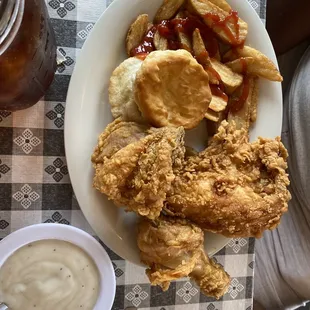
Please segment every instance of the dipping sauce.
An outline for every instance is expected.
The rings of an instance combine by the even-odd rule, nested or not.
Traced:
[[[97,302],[100,286],[100,277],[98,269],[93,260],[84,250],[73,244],[65,241],[57,240],[41,240],[29,244],[22,247],[12,254],[4,263],[0,269],[0,301],[8,305],[10,310],[87,310],[92,310]]]

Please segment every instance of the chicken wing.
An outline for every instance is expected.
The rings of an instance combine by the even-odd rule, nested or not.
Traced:
[[[183,144],[184,130],[182,127],[178,128],[170,128],[166,127],[157,129],[153,128],[149,129],[143,126],[133,123],[127,123],[116,120],[100,135],[98,144],[91,159],[94,163],[95,173],[93,185],[96,189],[105,194],[118,205],[125,206],[127,211],[134,211],[139,214],[153,219],[159,216],[162,209],[166,197],[166,193],[171,189],[171,183],[175,177],[173,170],[180,166],[183,159],[185,150]]]
[[[260,138],[254,143],[248,143],[248,135],[245,129],[237,130],[234,120],[228,123],[224,120],[217,133],[212,139],[208,148],[196,156],[188,157],[183,167],[178,171],[171,190],[167,197],[166,210],[171,214],[187,218],[198,225],[203,229],[224,235],[228,237],[260,237],[264,230],[276,228],[279,223],[281,216],[287,209],[290,194],[287,188],[289,181],[286,171],[287,165],[287,152],[279,138],[273,139],[266,139]]]
[[[203,249],[204,235],[203,231],[197,226],[185,220],[167,217],[162,215],[157,219],[152,221],[145,218],[141,219],[138,228],[138,246],[140,250],[141,261],[149,267],[146,271],[152,285],[160,285],[165,292],[169,287],[170,281],[189,276],[200,286],[202,292],[207,295],[212,297],[219,298],[227,291],[230,281],[230,277],[224,270],[221,265],[217,264],[214,260],[208,258]]]

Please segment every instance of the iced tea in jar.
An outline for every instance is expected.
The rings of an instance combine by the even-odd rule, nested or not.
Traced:
[[[44,0],[0,0],[0,110],[14,111],[27,108],[35,104],[45,93],[53,79],[56,68],[56,46],[54,34],[50,22],[46,5]]]

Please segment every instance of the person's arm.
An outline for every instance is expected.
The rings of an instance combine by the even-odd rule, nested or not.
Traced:
[[[278,55],[282,54],[300,43],[310,37],[310,0],[267,0],[267,13],[266,26],[274,46],[275,50]]]

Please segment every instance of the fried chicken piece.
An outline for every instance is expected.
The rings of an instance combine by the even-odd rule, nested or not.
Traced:
[[[141,215],[153,219],[159,216],[166,198],[166,193],[171,189],[171,183],[175,177],[173,170],[180,166],[183,159],[185,150],[183,144],[184,130],[182,127],[178,128],[170,128],[166,127],[157,129],[153,128],[147,130],[145,127],[132,123],[121,122],[118,120],[110,124],[104,132],[100,135],[98,144],[91,159],[94,163],[95,173],[93,185],[96,189],[105,194],[118,205],[125,206],[127,211],[133,211]]]
[[[145,271],[152,285],[160,285],[165,292],[169,287],[170,281],[189,276],[200,286],[202,292],[207,295],[217,298],[217,299],[224,295],[228,288],[230,281],[230,277],[220,265],[206,255],[203,248],[204,234],[202,230],[197,226],[185,220],[167,217],[162,215],[157,219],[153,221],[142,218],[138,226],[138,246],[140,250],[141,261],[150,267]]]
[[[248,135],[245,129],[236,130],[234,120],[228,124],[225,120],[220,127],[218,132],[211,140],[209,147],[198,155],[187,158],[184,166],[178,171],[171,190],[168,194],[166,209],[171,214],[184,217],[194,222],[203,229],[229,237],[260,237],[264,230],[277,228],[283,213],[287,211],[290,194],[287,188],[289,181],[286,171],[287,167],[287,152],[279,138],[273,139],[266,139],[260,138],[254,143],[248,143]]]
[[[92,156],[92,162],[96,164],[103,163],[105,159],[109,158],[113,155],[118,151],[126,146],[139,140],[147,136],[147,131],[149,127],[133,122],[125,122],[118,118],[108,125],[103,133],[99,136],[97,145]]]

